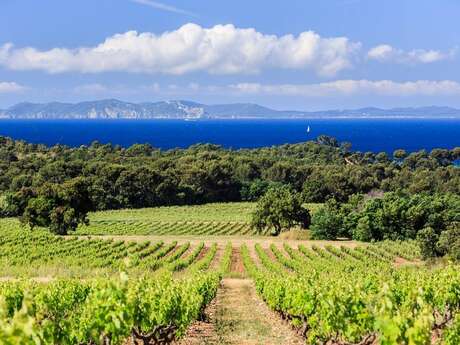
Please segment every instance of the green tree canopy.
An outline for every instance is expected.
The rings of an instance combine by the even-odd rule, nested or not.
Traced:
[[[290,229],[297,224],[303,228],[308,228],[310,221],[310,211],[302,206],[302,199],[300,195],[287,186],[282,186],[280,187],[271,187],[264,196],[259,199],[254,213],[252,219],[252,226],[260,231],[271,229],[275,235],[279,235],[281,231]]]
[[[92,205],[88,189],[88,181],[83,178],[76,178],[59,185],[47,183],[37,190],[35,194],[28,199],[27,205],[20,219],[24,223],[29,225],[32,229],[37,226],[49,228],[54,233],[60,235],[64,235],[71,231],[75,231],[79,224],[88,224],[87,213],[92,210]]]

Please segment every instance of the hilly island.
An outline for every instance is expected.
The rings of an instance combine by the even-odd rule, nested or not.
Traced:
[[[372,107],[353,109],[314,111],[284,110],[277,110],[252,103],[240,103],[208,105],[184,100],[177,100],[153,102],[133,103],[112,99],[105,100],[89,101],[77,103],[62,103],[58,102],[44,103],[35,103],[23,102],[0,111],[0,119],[252,119],[262,119],[266,118],[279,119],[326,118],[460,118],[460,109],[438,106],[383,109]]]

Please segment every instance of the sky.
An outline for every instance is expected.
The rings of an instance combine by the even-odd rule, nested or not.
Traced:
[[[316,110],[354,108],[372,106],[383,108],[438,105],[460,107],[460,1],[456,0],[286,0],[282,1],[242,0],[222,1],[200,0],[77,0],[0,0],[0,108],[6,108],[18,102],[75,102],[111,98],[134,102],[145,102],[175,99],[191,100],[208,104],[246,102],[257,103],[277,109]]]

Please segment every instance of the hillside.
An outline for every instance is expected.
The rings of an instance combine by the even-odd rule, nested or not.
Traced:
[[[23,102],[4,110],[0,110],[0,119],[233,119],[256,118],[262,119],[267,118],[355,118],[402,118],[406,117],[421,118],[439,117],[448,118],[460,118],[460,109],[433,106],[429,107],[383,109],[370,107],[368,108],[341,110],[308,111],[286,110],[276,110],[256,104],[248,103],[223,104],[207,105],[189,101],[179,100],[137,103],[131,103],[113,99],[74,103],[61,103],[57,102],[47,103],[33,103]]]

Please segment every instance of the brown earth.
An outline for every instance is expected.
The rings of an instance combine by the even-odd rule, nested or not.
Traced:
[[[406,266],[415,265],[419,265],[422,263],[419,261],[410,261],[401,257],[396,257],[394,260],[394,265],[397,267]]]
[[[209,270],[213,271],[217,269],[218,268],[222,258],[224,250],[224,247],[218,245],[217,248],[217,250],[213,259],[209,267]]]
[[[359,245],[360,242],[343,240],[344,241],[331,241],[297,240],[282,239],[278,237],[248,236],[211,236],[167,235],[163,236],[151,235],[144,236],[138,235],[126,235],[122,236],[112,235],[97,236],[93,235],[91,236],[78,236],[78,238],[83,239],[91,238],[92,239],[110,239],[141,242],[148,240],[152,242],[164,241],[165,243],[169,243],[173,241],[177,241],[179,245],[189,241],[192,246],[204,242],[208,245],[216,243],[220,246],[224,246],[230,242],[235,246],[239,247],[245,243],[249,248],[258,243],[265,248],[269,247],[273,243],[281,246],[284,242],[295,248],[300,244],[310,247],[310,246],[315,245],[319,247],[323,247],[327,245],[338,246],[336,247],[345,246],[353,248]],[[68,236],[68,238],[72,238],[74,236]]]
[[[230,275],[239,276],[241,277],[245,275],[245,270],[241,257],[241,252],[240,247],[233,247],[232,250],[231,262],[230,269]]]
[[[242,345],[297,345],[304,344],[304,340],[293,331],[290,326],[269,309],[263,301],[257,296],[253,282],[248,279],[225,278],[222,283],[215,300],[207,309],[206,313],[208,320],[197,322],[189,329],[184,339],[178,344],[185,345],[211,344]]]

